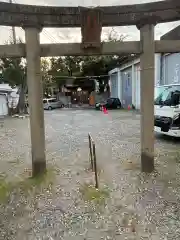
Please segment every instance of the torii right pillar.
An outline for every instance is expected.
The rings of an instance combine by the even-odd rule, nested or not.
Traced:
[[[154,75],[155,54],[154,31],[154,24],[145,24],[137,27],[140,31],[140,40],[142,48],[142,52],[140,58],[140,85],[141,91],[140,89],[141,99],[141,155],[141,168],[142,172],[151,173],[154,169],[154,79],[155,73]]]

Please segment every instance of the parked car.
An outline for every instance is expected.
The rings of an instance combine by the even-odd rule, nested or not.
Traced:
[[[115,109],[120,108],[122,107],[121,102],[119,99],[120,98],[109,98],[105,101],[100,103],[96,103],[95,106],[95,107],[97,110],[101,110],[103,108],[101,107],[106,107],[106,109]]]
[[[63,108],[64,106],[64,104],[60,101],[55,98],[46,98],[48,99],[43,99],[44,109],[45,110],[50,110],[58,108]]]

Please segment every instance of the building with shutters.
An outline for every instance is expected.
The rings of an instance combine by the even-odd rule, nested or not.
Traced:
[[[123,107],[127,108],[129,105],[133,105],[136,109],[140,109],[140,59],[136,57],[136,58],[126,62],[119,67],[111,70],[109,73],[109,78],[110,78],[109,82],[110,86],[111,97],[117,97],[121,100]],[[175,53],[171,54],[155,54],[155,86],[160,85],[171,84],[176,83],[180,83],[180,53]],[[162,36],[160,40],[180,40],[180,26],[179,26]]]

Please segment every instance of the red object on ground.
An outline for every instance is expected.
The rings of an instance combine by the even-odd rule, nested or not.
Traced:
[[[107,107],[103,107],[103,112],[104,114],[108,114],[108,112],[106,108]]]
[[[131,106],[129,104],[128,106],[128,110],[131,110]]]

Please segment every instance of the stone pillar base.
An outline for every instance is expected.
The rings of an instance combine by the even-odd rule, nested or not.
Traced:
[[[146,173],[150,173],[154,171],[154,156],[152,155],[150,155],[146,153],[142,152],[141,155],[141,171]]]
[[[43,161],[41,160],[42,161],[37,160],[33,162],[32,167],[32,177],[38,177],[36,176],[41,175],[45,173],[46,173],[46,162],[44,159]]]

